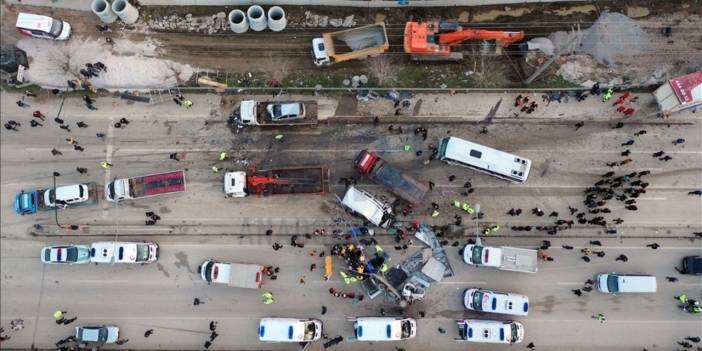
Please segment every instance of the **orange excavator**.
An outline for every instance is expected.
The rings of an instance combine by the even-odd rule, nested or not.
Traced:
[[[461,60],[464,55],[460,52],[452,52],[450,48],[467,40],[473,40],[496,41],[498,50],[509,45],[521,41],[526,37],[524,31],[497,31],[480,29],[464,28],[460,26],[454,21],[431,21],[427,22],[407,22],[404,34],[404,49],[406,53],[412,54],[412,58],[416,60],[447,61]]]

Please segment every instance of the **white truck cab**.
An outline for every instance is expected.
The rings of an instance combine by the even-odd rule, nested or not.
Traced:
[[[501,263],[502,251],[500,248],[483,246],[469,244],[465,246],[463,253],[463,258],[465,263],[470,264],[481,265],[491,267],[500,267]]]
[[[243,124],[248,125],[257,125],[257,105],[256,101],[252,100],[243,100],[240,104],[240,119]]]
[[[393,220],[392,209],[390,205],[385,204],[378,200],[369,193],[353,186],[350,186],[347,190],[341,204],[353,212],[363,217],[376,226],[384,228],[389,227]]]
[[[324,41],[324,37],[319,37],[317,38],[313,38],[312,43],[313,50],[312,51],[313,59],[314,64],[319,67],[323,66],[327,66],[331,64],[331,60],[327,52]]]
[[[466,309],[483,312],[524,316],[528,315],[529,307],[529,300],[527,296],[518,294],[501,292],[477,288],[469,288],[464,291],[464,305]]]
[[[70,205],[84,202],[89,200],[89,189],[87,185],[83,184],[76,184],[78,185],[63,186],[46,190],[44,193],[44,204],[48,207],[52,207],[56,206],[64,208]]]
[[[258,332],[260,341],[269,342],[308,342],[320,339],[322,335],[322,322],[317,319],[308,319],[286,318],[269,317],[260,319]]]
[[[417,327],[416,320],[412,318],[390,317],[360,317],[355,319],[354,328],[356,337],[358,341],[396,341],[408,339],[415,337],[417,332]]]
[[[246,172],[226,172],[224,178],[224,188],[225,196],[239,198],[247,196],[246,187],[246,178],[247,180]]]

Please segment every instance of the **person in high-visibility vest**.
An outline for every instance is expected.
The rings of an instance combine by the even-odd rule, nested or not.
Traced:
[[[213,172],[214,173],[218,173],[219,169],[218,167],[213,165],[211,168]]]
[[[283,134],[278,134],[274,137],[275,139],[275,140],[279,142],[283,142],[284,136]]]
[[[271,292],[264,292],[262,295],[263,301],[266,305],[274,303],[275,301]]]
[[[453,206],[457,208],[461,208],[461,204],[459,200],[454,200],[453,202]]]
[[[220,152],[219,156],[219,160],[222,161],[226,160],[227,158],[227,153],[225,152]]]
[[[189,100],[185,100],[182,104],[188,108],[192,107],[193,106],[193,102]]]
[[[435,210],[434,210],[431,215],[431,217],[437,217],[439,215],[439,211]]]
[[[603,96],[602,99],[603,102],[605,102],[611,99],[613,95],[614,90],[610,87]]]
[[[410,152],[411,150],[411,145],[404,145],[404,151],[406,152]]]
[[[100,164],[103,169],[107,169],[111,167],[113,165],[111,164],[106,161],[102,161]]]

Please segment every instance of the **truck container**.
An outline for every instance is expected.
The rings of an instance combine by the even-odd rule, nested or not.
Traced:
[[[493,247],[469,244],[464,247],[463,258],[465,263],[474,265],[492,267],[507,271],[511,271],[533,273],[537,273],[537,250],[511,247]]]
[[[64,209],[92,205],[97,203],[97,184],[93,182],[89,183],[78,184],[53,188],[47,188],[30,191],[22,191],[16,195],[14,203],[14,208],[17,214],[23,215],[36,213],[38,211],[47,211],[56,208]]]
[[[129,178],[116,179],[105,185],[104,192],[106,200],[113,202],[128,199],[136,199],[171,193],[186,192],[185,170],[161,173]]]
[[[315,125],[318,123],[318,106],[316,101],[263,101],[259,102],[252,100],[244,100],[240,102],[239,108],[235,110],[232,116],[232,122],[237,125],[252,126],[292,126]]]
[[[413,204],[419,204],[429,189],[428,183],[419,181],[405,172],[381,159],[377,154],[364,150],[359,153],[355,160],[355,165],[365,177],[382,186],[402,199]]]
[[[333,32],[324,33],[321,37],[313,38],[312,43],[313,48],[312,53],[315,66],[326,66],[345,61],[356,59],[362,59],[372,56],[376,56],[386,52],[389,48],[389,43],[384,22]]]
[[[324,167],[318,167],[303,167],[281,168],[266,170],[256,170],[254,166],[249,173],[243,171],[226,173],[224,179],[224,192],[227,197],[244,197],[251,194],[264,195],[262,196],[289,194],[322,194],[328,192],[328,187],[329,171]]]
[[[240,263],[229,263],[221,262],[210,259],[203,262],[198,268],[198,272],[204,280],[210,283],[215,283],[226,284],[232,287],[255,289],[260,288],[262,281],[264,269],[264,265]]]

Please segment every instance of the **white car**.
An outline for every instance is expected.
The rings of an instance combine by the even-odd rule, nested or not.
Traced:
[[[305,108],[303,103],[299,102],[279,102],[266,105],[266,109],[270,116],[273,122],[283,122],[292,120],[303,119],[305,116]]]
[[[152,263],[158,261],[159,247],[156,243],[150,242],[94,242],[90,248],[90,261],[96,263],[109,263],[113,262],[118,263]]]
[[[49,246],[42,249],[40,257],[43,263],[52,264],[81,264],[90,262],[89,246],[85,245],[59,245],[55,246]]]
[[[60,40],[64,40],[68,39],[71,33],[71,27],[67,22],[46,16],[26,13],[19,13],[16,24],[17,31],[25,35],[33,37]]]
[[[516,315],[524,316],[528,315],[529,305],[529,300],[527,296],[518,294],[500,292],[477,288],[469,288],[464,291],[464,305],[466,309],[482,312]]]
[[[65,208],[70,205],[84,202],[89,200],[89,187],[85,184],[75,184],[77,185],[62,186],[54,189],[52,188],[44,192],[44,204],[48,207],[52,207],[57,206],[61,208]]]
[[[113,343],[116,342],[119,336],[119,329],[117,326],[109,325],[85,325],[76,327],[76,333],[75,337],[77,342],[91,342],[103,344]]]

